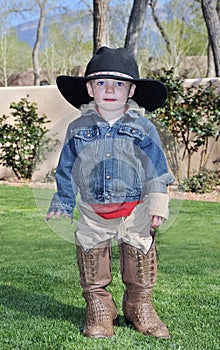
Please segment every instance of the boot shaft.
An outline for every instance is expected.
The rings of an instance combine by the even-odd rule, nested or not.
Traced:
[[[153,307],[152,298],[153,289],[156,278],[157,268],[157,264],[155,242],[155,236],[152,245],[150,249],[146,255],[138,249],[127,244],[123,243],[120,246],[120,254],[122,279],[126,287],[123,299],[123,311],[127,323],[131,323],[137,331],[146,335],[151,335],[163,338],[169,338],[169,332],[166,326],[160,319]]]
[[[156,279],[157,269],[157,263],[155,243],[155,238],[150,249],[146,255],[140,250],[127,244],[123,243],[119,245],[120,253],[121,271],[123,283],[128,287],[130,291],[135,290],[135,291],[140,290],[148,290],[148,291],[152,290]]]
[[[99,245],[88,252],[85,252],[81,246],[77,246],[77,252],[78,264],[80,275],[80,282],[81,286],[85,292],[89,292],[107,287],[111,283],[112,279],[112,268],[111,264],[112,256],[110,243],[109,243]]]
[[[101,244],[87,252],[85,252],[81,246],[77,246],[78,265],[80,274],[80,283],[83,290],[83,295],[86,301],[87,306],[86,311],[86,321],[83,330],[83,335],[92,338],[100,338],[111,337],[114,333],[113,325],[117,317],[117,311],[111,295],[105,288],[109,285],[112,280],[111,255],[111,249],[110,242],[106,242],[105,244]]]

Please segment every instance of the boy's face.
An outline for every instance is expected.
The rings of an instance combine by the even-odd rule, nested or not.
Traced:
[[[128,81],[124,81],[112,79],[95,79],[87,82],[87,86],[88,94],[93,97],[95,102],[99,109],[99,110],[114,111],[120,110],[125,107],[128,99],[133,96],[135,89],[135,85]]]

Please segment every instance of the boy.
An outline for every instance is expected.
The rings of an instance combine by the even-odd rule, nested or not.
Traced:
[[[148,79],[139,79],[137,63],[125,48],[112,49],[107,47],[101,47],[88,63],[84,77],[60,76],[56,79],[58,87],[65,99],[77,108],[81,108],[81,116],[69,125],[56,173],[57,191],[52,200],[47,216],[48,221],[54,214],[57,218],[62,214],[67,217],[72,217],[73,208],[75,207],[78,190],[81,198],[77,204],[80,215],[77,231],[75,235],[80,276],[80,282],[87,305],[86,320],[83,332],[84,336],[97,338],[110,337],[114,334],[113,325],[117,323],[117,311],[112,296],[106,289],[112,280],[111,269],[111,242],[114,237],[119,244],[122,279],[126,287],[123,299],[123,310],[126,321],[132,324],[141,333],[169,339],[168,329],[159,318],[152,305],[152,293],[156,275],[156,260],[154,228],[159,226],[168,216],[168,200],[167,187],[174,179],[168,172],[166,162],[159,137],[153,125],[144,115],[145,109],[150,112],[163,105],[167,96],[167,89],[161,82]]]

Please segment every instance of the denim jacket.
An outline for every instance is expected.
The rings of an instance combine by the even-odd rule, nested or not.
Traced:
[[[145,196],[151,193],[167,193],[167,186],[173,181],[173,177],[168,171],[164,154],[159,136],[154,126],[147,118],[143,116],[143,109],[139,108],[135,102],[130,100],[129,103],[130,107],[122,117],[115,122],[112,126],[99,115],[94,107],[94,101],[83,107],[81,116],[72,122],[68,127],[64,144],[61,153],[56,173],[57,188],[57,192],[52,199],[49,211],[60,212],[65,214],[71,216],[76,203],[76,197],[79,190],[82,201],[92,204],[101,204],[131,202],[140,200]]]

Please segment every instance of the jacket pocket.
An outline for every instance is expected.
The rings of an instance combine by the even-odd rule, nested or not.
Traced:
[[[99,129],[96,127],[92,127],[88,128],[78,129],[74,130],[73,135],[76,139],[81,139],[81,140],[86,142],[90,142],[97,138],[99,134]]]
[[[135,127],[126,125],[123,125],[119,128],[118,133],[118,134],[122,135],[126,135],[130,137],[134,138],[140,141],[142,141],[144,139],[145,135],[141,130]]]

